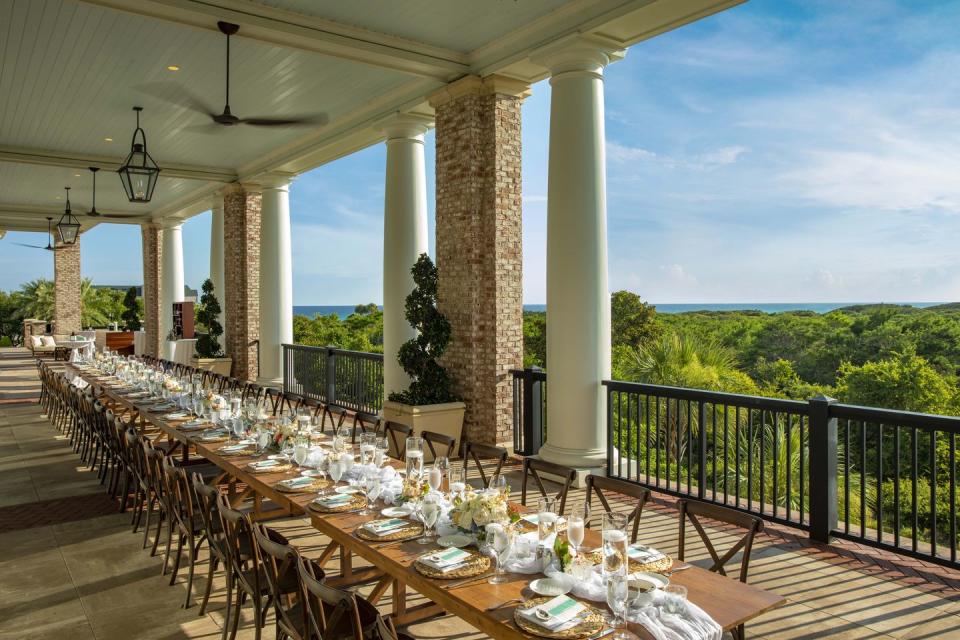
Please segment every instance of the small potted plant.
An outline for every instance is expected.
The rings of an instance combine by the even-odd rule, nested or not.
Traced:
[[[458,399],[452,389],[452,380],[438,361],[448,346],[452,330],[447,319],[437,308],[438,270],[427,254],[422,254],[411,269],[415,286],[405,300],[405,317],[418,335],[402,345],[398,353],[398,361],[412,381],[405,391],[391,393],[383,408],[383,420],[409,425],[416,434],[426,430],[442,433],[457,439],[457,452],[462,433],[465,404]]]
[[[205,334],[198,334],[193,361],[193,367],[229,376],[232,368],[232,359],[225,356],[218,339],[223,333],[223,328],[219,321],[221,310],[219,302],[214,294],[214,286],[211,280],[207,279],[202,286],[202,294],[197,315],[198,322],[208,330]]]

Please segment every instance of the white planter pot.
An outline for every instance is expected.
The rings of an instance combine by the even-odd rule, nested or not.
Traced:
[[[458,457],[460,452],[465,406],[464,402],[456,402],[427,405],[408,405],[388,400],[384,402],[382,410],[382,420],[406,425],[412,427],[414,435],[419,435],[424,431],[431,431],[450,436],[456,439],[455,453]]]
[[[203,358],[193,357],[191,363],[195,368],[227,376],[230,376],[232,368],[232,358],[228,357],[216,358]]]

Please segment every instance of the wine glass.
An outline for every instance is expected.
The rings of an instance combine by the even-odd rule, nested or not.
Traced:
[[[503,584],[507,579],[503,572],[502,561],[508,550],[511,544],[510,535],[510,530],[497,523],[492,523],[487,525],[485,532],[485,537],[484,541],[488,553],[493,557],[495,565],[495,574],[487,581],[491,584]]]
[[[503,496],[507,497],[510,489],[505,474],[499,473],[491,479],[488,485],[488,488],[498,491]]]
[[[328,470],[334,486],[339,483],[345,471],[345,466],[339,455],[335,455],[329,460]]]
[[[432,528],[437,524],[442,508],[437,495],[426,495],[421,502],[420,512],[424,527],[424,533],[422,537],[418,539],[418,543],[423,544],[429,544],[433,541],[433,536],[431,532]]]
[[[378,467],[382,467],[387,462],[388,458],[389,444],[387,436],[377,436],[375,439],[376,450],[377,452],[375,461]]]
[[[626,514],[608,512],[603,515],[602,530],[602,553],[603,557],[602,572],[605,580],[616,575],[626,575],[628,560],[626,527],[627,519]]]
[[[625,630],[625,617],[628,592],[628,577],[624,574],[614,575],[609,577],[606,583],[606,601],[613,615],[611,623],[611,627],[618,630],[612,637],[621,640],[637,637]]]
[[[431,468],[427,476],[427,481],[431,491],[434,492],[438,491],[442,483],[443,473],[441,468],[434,464]]]
[[[449,468],[449,499],[452,501],[456,495],[461,497],[466,487],[466,474],[463,465]]]
[[[303,467],[309,455],[309,441],[307,435],[300,435],[296,436],[294,446],[293,454],[294,460],[299,467]]]
[[[366,499],[366,503],[364,507],[359,513],[361,515],[369,515],[373,512],[370,507],[372,502],[379,495],[380,487],[380,479],[378,471],[371,469],[363,468],[361,475],[359,484],[364,493]]]
[[[579,551],[584,539],[586,525],[589,520],[589,505],[585,502],[580,506],[574,508],[568,519],[567,526],[567,535],[569,542],[574,546],[574,555],[579,555]]]
[[[437,456],[434,461],[434,467],[440,470],[441,474],[441,487],[443,484],[443,479],[448,478],[448,474],[450,467],[450,462],[448,457],[444,456]]]
[[[537,520],[538,524],[539,540],[542,543],[547,540],[550,536],[556,533],[558,517],[557,512],[557,499],[553,497],[541,497],[538,502]]]
[[[258,453],[263,454],[269,446],[272,439],[272,432],[268,429],[262,426],[261,426],[258,432],[257,443]]]

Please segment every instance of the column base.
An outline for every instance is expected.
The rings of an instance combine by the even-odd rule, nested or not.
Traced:
[[[261,377],[257,378],[256,383],[262,387],[271,387],[282,390],[283,388],[283,378],[281,377],[276,378],[270,377]]]
[[[606,475],[606,451],[599,449],[573,449],[555,446],[548,442],[541,446],[537,457],[550,462],[574,468],[577,472],[575,483],[576,488],[584,488],[586,477],[590,475]]]

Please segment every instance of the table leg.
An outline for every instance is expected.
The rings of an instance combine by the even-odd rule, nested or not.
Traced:
[[[391,587],[395,581],[390,575],[384,575],[371,592],[367,599],[372,604],[376,605],[376,604],[389,587]]]

